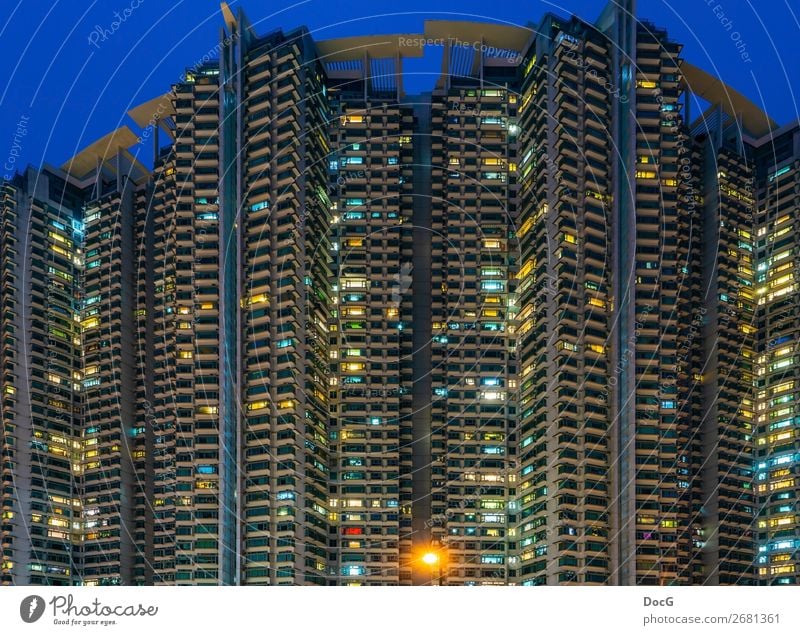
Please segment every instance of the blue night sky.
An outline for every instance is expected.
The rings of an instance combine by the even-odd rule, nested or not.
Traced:
[[[97,138],[124,123],[131,123],[124,114],[129,108],[162,93],[217,43],[222,20],[216,0],[0,0],[0,74],[5,79],[0,97],[0,155],[6,156],[21,117],[28,117],[27,134],[22,143],[20,164],[49,162],[58,165]],[[638,16],[667,29],[671,37],[685,45],[682,57],[718,76],[768,111],[781,125],[800,117],[795,90],[800,94],[800,3],[794,0],[638,0]],[[318,39],[377,33],[421,32],[423,19],[491,20],[514,24],[536,23],[548,11],[564,15],[574,13],[593,22],[606,3],[601,0],[571,0],[516,2],[488,2],[480,0],[333,1],[317,0],[278,2],[259,0],[239,0],[228,3],[233,7],[243,6],[258,33],[306,24]],[[422,60],[406,63],[408,93],[429,89],[438,75],[439,63],[435,49]],[[88,39],[97,27],[111,31],[115,11],[122,13],[127,8],[131,15],[105,40],[92,45]],[[744,61],[740,51],[746,51],[751,61]]]

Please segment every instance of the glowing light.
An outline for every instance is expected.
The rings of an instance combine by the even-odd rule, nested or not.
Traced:
[[[436,564],[439,560],[438,554],[431,552],[426,552],[422,557],[422,561],[426,564],[431,566]]]

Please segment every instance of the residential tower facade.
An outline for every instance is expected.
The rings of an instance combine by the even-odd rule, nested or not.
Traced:
[[[632,18],[633,2],[606,9],[595,23],[547,14],[535,27],[427,20],[422,34],[315,41],[305,28],[260,34],[224,4],[219,60],[189,69],[168,93],[129,111],[142,136],[123,126],[58,168],[30,169],[2,186],[3,430],[3,584],[307,585],[796,584],[798,457],[794,418],[794,164],[798,151],[796,125],[781,130],[746,99],[688,63],[664,30]],[[412,41],[442,47],[442,74],[429,93],[408,96],[403,87],[404,61],[425,54]],[[712,108],[692,118],[695,92],[711,99]]]

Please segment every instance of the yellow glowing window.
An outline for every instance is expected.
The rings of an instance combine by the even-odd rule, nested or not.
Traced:
[[[294,407],[294,400],[290,399],[287,400],[279,401],[278,406],[280,408],[290,408]]]
[[[197,481],[195,485],[196,489],[215,489],[217,485],[215,481]]]
[[[262,294],[257,294],[250,297],[248,304],[251,306],[262,303],[267,302],[269,296],[265,293],[260,293]]]
[[[531,373],[534,370],[535,366],[534,364],[530,364],[522,368],[521,375],[523,377],[524,377]]]
[[[791,390],[794,386],[794,381],[787,381],[789,382],[784,382],[775,386],[772,390],[772,394],[776,394],[784,391]]]
[[[188,307],[179,307],[178,312],[178,314],[183,315],[187,315],[191,313],[191,309]]]
[[[216,303],[212,302],[204,302],[200,304],[200,309],[203,310],[212,310],[216,308]]]
[[[518,230],[516,235],[520,238],[524,237],[528,233],[532,227],[534,222],[532,217],[525,220]]]
[[[483,165],[498,166],[503,164],[502,160],[496,157],[488,157],[483,159]]]
[[[352,317],[363,316],[367,313],[364,307],[347,307],[342,309],[341,315],[344,317]]]
[[[672,178],[668,179],[663,179],[662,182],[663,185],[669,187],[675,187],[679,184],[678,183],[677,179],[673,179]]]
[[[192,359],[193,357],[193,352],[191,351],[179,351],[178,354],[178,358],[181,359]]]
[[[483,247],[489,249],[498,249],[502,246],[499,240],[491,239],[487,239],[483,241]]]
[[[790,488],[794,486],[794,479],[786,479],[779,481],[770,484],[770,491],[774,491],[782,489]]]
[[[773,263],[788,257],[792,255],[792,251],[791,249],[780,252],[772,257],[771,262]]]
[[[657,87],[657,82],[648,80],[637,80],[636,84],[637,88],[653,89]]]
[[[770,240],[773,241],[787,234],[792,230],[792,226],[787,226],[775,232],[770,235]]]
[[[792,352],[792,346],[783,346],[772,353],[772,359],[777,359],[786,355],[790,355]],[[758,360],[761,365],[767,360],[763,356]]]
[[[793,292],[797,286],[792,284],[785,287],[773,293],[768,294],[767,298],[771,301]]]
[[[399,310],[396,308],[387,308],[386,311],[386,317],[397,317],[399,314]]]
[[[606,303],[602,300],[594,297],[589,299],[589,304],[597,307],[604,308],[606,307]]]
[[[482,312],[482,313],[484,317],[498,317],[500,312],[496,309],[487,309]]]
[[[742,324],[739,326],[739,330],[746,334],[756,333],[756,328],[750,325],[746,324]]]
[[[342,365],[342,370],[347,372],[351,372],[360,371],[364,370],[366,366],[364,362],[349,362]]]
[[[794,277],[792,272],[779,277],[769,282],[769,287],[772,288],[777,287],[792,281]]]
[[[54,232],[48,231],[48,236],[54,240],[63,244],[65,244],[70,247],[72,247],[72,242],[66,238]]]
[[[366,280],[359,278],[347,278],[343,280],[342,287],[345,289],[362,289],[366,288]]]
[[[270,405],[268,401],[259,401],[257,402],[249,403],[247,407],[248,411],[258,410],[266,408]]]
[[[363,247],[364,242],[364,238],[351,238],[346,240],[346,244],[348,247],[355,248]]]
[[[532,271],[534,267],[535,262],[533,258],[529,258],[525,263],[520,269],[516,277],[521,280],[528,276]]]
[[[792,437],[792,432],[784,432],[777,434],[771,435],[767,438],[770,443],[774,443],[780,441],[786,440]]]
[[[200,414],[218,414],[218,406],[199,406],[196,411]]]
[[[7,385],[4,387],[4,391],[6,394],[13,395],[15,394],[16,390],[13,386]]]
[[[648,178],[646,179],[656,178],[657,174],[653,171],[647,171],[637,170],[635,173],[636,178]]]
[[[792,516],[788,516],[784,517],[773,518],[769,519],[769,527],[776,527],[785,526],[793,523],[794,520]]]
[[[573,235],[568,233],[564,233],[562,239],[564,241],[568,243],[575,244],[577,243],[577,237]]]
[[[81,324],[84,329],[88,329],[96,327],[100,324],[100,319],[97,317],[93,317],[83,321]]]
[[[539,219],[540,218],[548,212],[549,208],[548,204],[544,201],[539,207],[536,214],[534,218],[534,221]]]
[[[675,528],[679,525],[678,524],[676,520],[662,520],[661,525],[662,527],[667,528]]]
[[[191,322],[184,321],[180,321],[177,328],[180,330],[187,330],[192,328],[192,326]]]
[[[399,139],[399,143],[402,147],[402,145],[410,144],[411,142],[411,137],[409,136],[400,136]]]
[[[596,353],[602,354],[606,351],[605,350],[604,346],[596,344],[590,344],[586,347],[590,350]]]

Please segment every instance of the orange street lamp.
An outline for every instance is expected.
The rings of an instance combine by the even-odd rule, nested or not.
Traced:
[[[439,557],[437,553],[433,552],[426,552],[422,557],[422,561],[426,564],[432,566],[439,562]]]
[[[442,585],[443,567],[443,562],[445,554],[443,544],[432,543],[427,551],[422,554],[420,558],[421,562],[430,568],[431,585],[438,586]]]

